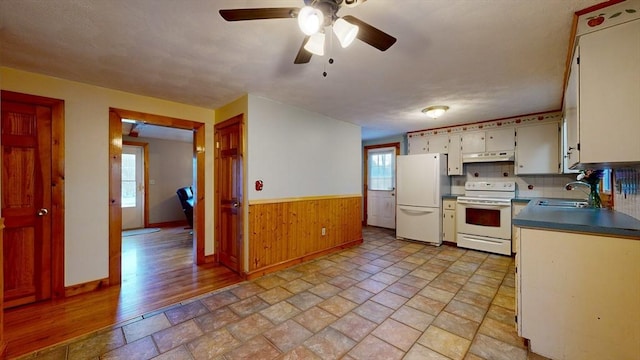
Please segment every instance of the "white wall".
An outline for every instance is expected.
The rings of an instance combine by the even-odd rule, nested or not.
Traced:
[[[109,107],[118,108],[178,118],[205,123],[206,141],[205,149],[213,149],[213,133],[214,111],[212,110],[133,94],[2,67],[0,69],[1,89],[65,100],[65,287],[108,277],[108,198],[109,183],[108,160],[109,138],[108,127]],[[208,216],[205,220],[205,237],[207,254],[213,253],[213,216]],[[213,153],[207,150],[205,164],[205,182],[213,182]],[[205,203],[213,203],[213,192],[206,192]]]
[[[248,173],[246,178],[248,183],[248,201],[257,200],[336,195],[361,195],[362,176],[361,172],[362,156],[361,130],[358,126],[249,94],[248,111],[248,158]],[[254,184],[256,180],[264,181],[264,191],[256,192]]]

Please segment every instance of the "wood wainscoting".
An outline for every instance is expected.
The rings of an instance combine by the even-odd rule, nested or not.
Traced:
[[[362,243],[362,197],[358,195],[341,196],[316,197],[263,201],[252,201],[249,205],[249,266],[247,278],[252,279],[302,262],[307,260]]]

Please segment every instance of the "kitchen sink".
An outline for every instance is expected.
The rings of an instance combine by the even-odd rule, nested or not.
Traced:
[[[536,206],[558,207],[567,208],[585,208],[589,207],[588,201],[565,200],[538,200]]]

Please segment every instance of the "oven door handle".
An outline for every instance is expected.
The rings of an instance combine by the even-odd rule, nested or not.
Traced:
[[[481,203],[474,202],[472,201],[458,200],[457,203],[460,204],[467,205],[471,205],[475,207],[489,209],[501,208],[505,207],[509,207],[512,205],[509,203],[491,203],[493,204]]]
[[[462,234],[463,238],[464,238],[477,242],[489,244],[499,244],[503,242],[505,240],[497,239],[491,239],[483,237],[474,236],[472,235]]]

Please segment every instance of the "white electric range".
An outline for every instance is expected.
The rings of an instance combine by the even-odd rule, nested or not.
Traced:
[[[465,195],[457,198],[456,212],[457,230],[457,246],[506,255],[511,255],[511,220],[512,214],[511,201],[515,196],[515,181],[470,181],[465,183]]]

